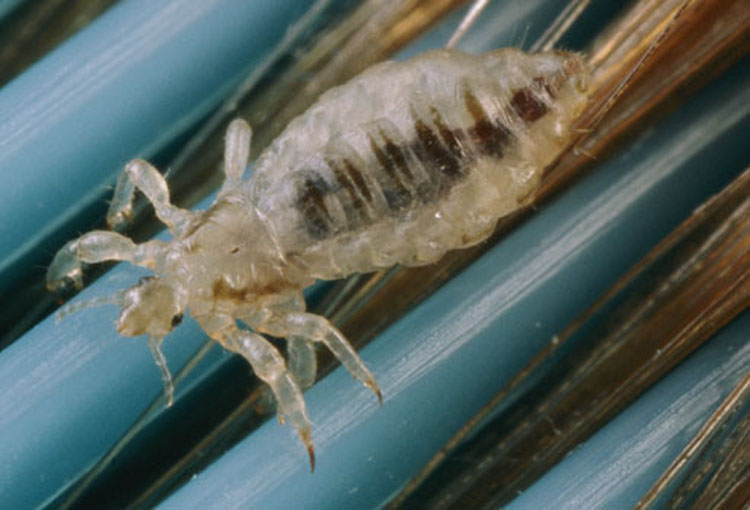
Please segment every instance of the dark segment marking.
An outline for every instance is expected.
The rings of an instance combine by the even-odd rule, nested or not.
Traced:
[[[360,170],[348,159],[344,159],[342,162],[349,176],[356,186],[360,193],[368,203],[373,204],[373,197],[367,184]]]
[[[411,194],[396,172],[396,167],[398,163],[392,160],[378,145],[372,137],[370,137],[371,150],[391,182],[396,189],[380,184],[389,209],[394,212],[403,209],[412,203],[413,199]]]
[[[307,232],[314,238],[321,239],[328,237],[332,232],[332,219],[324,200],[325,195],[331,191],[330,187],[322,177],[315,175],[315,177],[309,176],[305,177],[300,186],[297,200]]]
[[[462,164],[460,156],[446,148],[441,142],[434,130],[424,123],[421,119],[416,119],[414,126],[417,136],[418,143],[415,147],[417,153],[428,169],[434,168],[440,172],[450,182],[445,184],[449,184],[462,176]],[[443,186],[439,186],[439,192],[444,191]]]
[[[367,211],[364,203],[357,193],[353,183],[339,166],[334,161],[326,161],[338,183],[342,188],[346,190],[350,200],[350,204],[344,203],[342,204],[345,210],[346,217],[352,228],[358,226],[358,218],[367,222],[368,218]]]
[[[237,289],[228,284],[224,279],[217,279],[212,286],[213,297],[217,300],[226,300],[240,302],[244,302],[247,294],[247,289]]]
[[[474,121],[473,125],[465,129],[450,129],[439,111],[435,107],[430,108],[432,125],[428,124],[412,111],[416,138],[400,146],[382,130],[378,133],[379,140],[368,134],[371,151],[382,170],[373,174],[391,213],[397,213],[419,202],[426,203],[439,199],[463,176],[467,164],[480,155],[502,158],[506,147],[513,141],[513,133],[500,120],[491,118],[469,85],[465,84],[463,88],[464,105]],[[365,226],[375,221],[366,203],[373,205],[374,197],[361,169],[348,158],[327,162],[337,184],[331,185],[318,174],[311,171],[302,181],[298,188],[297,203],[303,219],[303,226],[312,238],[320,240],[333,236],[343,230],[351,231]],[[534,122],[546,114],[550,109],[540,96],[555,97],[555,89],[542,77],[533,78],[533,85],[519,89],[512,96],[509,107],[526,123]],[[325,196],[337,193],[345,193],[341,200],[347,219],[347,225],[336,225],[325,203]],[[418,182],[407,155],[410,151],[417,157],[429,174],[429,180]],[[415,188],[414,196],[407,184]]]
[[[468,111],[475,121],[474,125],[469,130],[469,134],[472,140],[479,148],[482,153],[499,158],[503,158],[503,149],[509,142],[511,133],[508,128],[499,122],[495,123],[492,122],[478,99],[468,86],[464,86],[464,102]]]
[[[455,158],[460,159],[464,158],[465,155],[461,145],[460,137],[460,131],[456,132],[450,129],[445,125],[444,118],[434,106],[431,107],[431,111],[433,122],[437,128],[441,138],[448,149]]]
[[[384,142],[384,147],[387,155],[396,165],[401,172],[402,175],[410,182],[414,183],[414,177],[408,164],[406,157],[399,146],[396,145],[391,138],[381,131],[380,134]]]
[[[525,87],[515,92],[510,102],[511,106],[518,116],[527,123],[534,122],[546,114],[549,110],[548,106],[542,101],[530,87]],[[534,79],[534,82],[541,87],[547,88],[545,80],[539,77]]]
[[[540,76],[533,78],[534,83],[541,88],[543,88],[552,99],[556,99],[557,96],[556,91],[552,84],[551,84],[544,78]]]
[[[278,294],[290,290],[290,285],[282,279],[275,279],[268,283],[264,283],[257,287],[250,287],[238,288],[232,287],[224,278],[218,278],[212,285],[212,290],[214,299],[220,301],[232,301],[240,303],[246,303],[251,295],[263,295]]]

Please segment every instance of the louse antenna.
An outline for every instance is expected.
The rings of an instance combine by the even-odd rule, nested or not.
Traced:
[[[453,48],[462,39],[490,2],[490,0],[475,0],[473,4],[454,32],[445,46],[445,48]]]
[[[163,384],[163,394],[166,407],[171,407],[174,402],[174,385],[170,371],[169,371],[166,359],[161,349],[161,343],[164,338],[155,337],[149,334],[148,341],[148,345],[156,364],[160,370]]]

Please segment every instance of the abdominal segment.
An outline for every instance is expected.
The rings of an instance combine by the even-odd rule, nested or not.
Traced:
[[[475,161],[481,158],[494,160],[498,172],[502,172],[503,160],[509,147],[517,140],[513,124],[509,125],[507,114],[490,116],[469,86],[465,84],[462,96],[463,106],[473,122],[463,127],[451,126],[435,105],[427,107],[426,115],[412,109],[409,133],[405,134],[392,123],[383,120],[367,130],[367,144],[359,152],[351,145],[338,144],[337,151],[341,154],[326,159],[323,168],[307,172],[297,185],[297,205],[304,230],[313,239],[320,240],[366,228],[382,219],[404,217],[415,209],[447,200],[452,189],[467,178]],[[513,96],[509,109],[515,114],[514,125],[520,119],[526,124],[534,122],[546,114],[547,107],[532,89],[521,89]]]

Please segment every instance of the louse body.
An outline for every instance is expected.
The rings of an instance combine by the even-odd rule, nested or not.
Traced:
[[[135,188],[142,190],[175,237],[169,242],[153,241],[138,245],[117,232],[93,231],[65,245],[48,270],[48,286],[55,290],[70,280],[81,287],[81,264],[120,259],[152,269],[156,275],[113,297],[68,307],[65,314],[92,304],[113,303],[123,306],[116,328],[125,336],[147,334],[171,403],[171,379],[159,346],[187,309],[211,338],[246,358],[275,394],[280,418],[292,422],[313,459],[311,431],[301,391],[313,383],[316,371],[314,345],[318,341],[331,349],[352,375],[381,396],[375,379],[340,332],[324,318],[306,312],[302,290],[318,279],[333,279],[399,264],[418,265],[434,262],[449,250],[476,244],[488,236],[498,219],[531,201],[544,168],[571,142],[571,125],[587,102],[588,71],[580,56],[559,51],[531,55],[507,48],[476,57],[451,50],[432,51],[406,62],[377,64],[343,86],[328,91],[307,112],[295,119],[260,157],[252,178],[242,180],[249,153],[250,127],[239,119],[228,127],[225,154],[226,181],[209,210],[192,212],[171,206],[165,179],[142,159],[129,162],[119,180],[108,218],[114,225],[129,214]],[[261,334],[287,338],[288,362]],[[253,330],[238,327],[238,319]]]
[[[570,124],[586,102],[587,77],[582,61],[575,55],[558,52],[530,55],[514,49],[503,49],[478,57],[451,50],[432,51],[405,63],[388,62],[373,67],[344,86],[330,91],[304,115],[296,119],[260,158],[255,177],[245,185],[259,211],[268,218],[287,258],[316,278],[333,279],[399,264],[420,265],[435,262],[448,250],[472,245],[488,237],[498,219],[531,200],[538,185],[542,170],[570,141]]]

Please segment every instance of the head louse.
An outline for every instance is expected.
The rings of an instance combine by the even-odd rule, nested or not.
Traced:
[[[311,453],[312,439],[301,390],[312,382],[301,374],[314,371],[313,342],[324,343],[353,375],[381,397],[376,381],[340,332],[323,318],[305,312],[301,290],[318,278],[335,278],[397,264],[418,265],[433,262],[446,252],[484,240],[498,219],[528,203],[537,188],[543,167],[570,141],[570,124],[586,101],[587,69],[580,55],[558,52],[530,55],[507,48],[476,58],[451,49],[431,52],[404,63],[383,63],[329,92],[287,128],[259,159],[258,169],[250,181],[242,181],[250,138],[250,127],[239,119],[228,127],[225,159],[226,183],[210,210],[196,214],[170,205],[168,187],[159,173],[144,160],[129,162],[119,183],[111,217],[118,218],[131,205],[134,187],[144,192],[175,237],[171,242],[153,241],[139,245],[116,233],[94,231],[71,242],[59,252],[48,272],[50,288],[69,278],[80,284],[80,264],[120,259],[152,269],[157,276],[130,289],[113,302],[128,303],[117,325],[122,334],[148,334],[157,364],[166,370],[158,343],[178,323],[186,307],[212,339],[248,359],[258,376],[272,387],[279,404],[279,413],[293,424]],[[303,339],[303,363],[289,366],[262,334]],[[405,98],[397,107],[382,108],[394,96]],[[252,332],[238,326],[237,319],[252,328]],[[152,309],[166,310],[161,314],[149,314]]]

